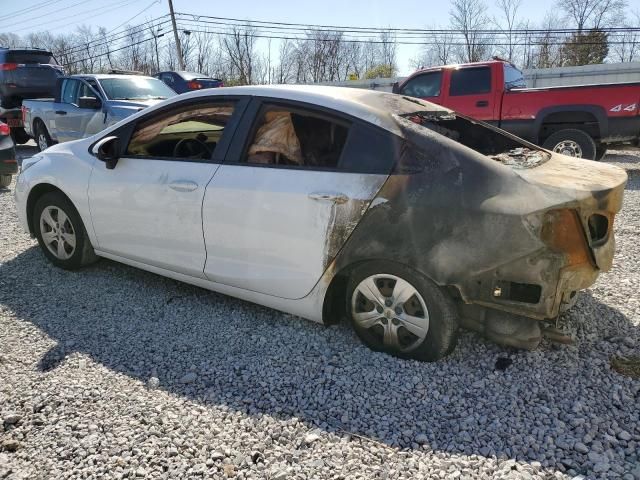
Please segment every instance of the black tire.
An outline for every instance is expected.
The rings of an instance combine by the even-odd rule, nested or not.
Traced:
[[[30,138],[27,134],[24,128],[11,128],[11,136],[15,144],[23,144],[27,143],[30,139]]]
[[[0,187],[4,188],[8,187],[11,183],[12,179],[12,175],[0,175]]]
[[[598,161],[602,160],[605,156],[607,151],[606,145],[598,144],[596,146],[596,153],[594,159],[594,160]]]
[[[42,151],[47,148],[53,144],[53,142],[43,122],[37,119],[34,125],[35,141],[39,151]],[[45,143],[47,147],[44,147]]]
[[[55,265],[61,268],[69,270],[74,270],[94,262],[98,259],[91,244],[80,216],[76,209],[66,196],[59,192],[51,192],[45,194],[38,199],[34,207],[32,220],[35,234],[39,244],[45,256]],[[75,246],[69,258],[65,259],[60,259],[49,250],[43,238],[40,219],[43,211],[50,207],[57,209],[62,210],[68,219],[71,225],[71,230],[75,236]]]
[[[355,268],[351,273],[348,284],[346,302],[351,323],[356,333],[363,343],[373,350],[387,353],[400,358],[421,360],[430,362],[439,360],[453,351],[457,342],[457,334],[459,326],[456,309],[452,300],[443,290],[422,274],[396,263],[385,261],[372,261]],[[403,351],[399,349],[386,347],[381,338],[381,332],[384,327],[380,325],[376,325],[370,328],[364,328],[355,321],[352,300],[357,287],[362,281],[374,275],[391,275],[399,278],[407,282],[417,291],[424,301],[428,314],[428,327],[426,335],[422,341],[409,351]]]
[[[560,145],[564,142],[576,144],[579,148],[581,154],[571,154],[571,156],[592,160],[596,159],[596,144],[593,138],[587,133],[578,129],[565,129],[556,132],[549,136],[544,142],[542,146],[548,150],[560,152]]]

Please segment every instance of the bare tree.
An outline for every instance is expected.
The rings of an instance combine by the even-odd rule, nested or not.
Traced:
[[[613,22],[623,17],[622,13],[627,5],[626,0],[559,0],[557,6],[574,24],[579,31],[589,28],[598,29],[608,26]]]
[[[502,56],[508,60],[513,61],[516,55],[516,50],[521,43],[518,35],[514,30],[519,29],[523,26],[518,19],[518,12],[522,4],[522,0],[497,0],[496,4],[501,14],[501,18],[496,22],[503,33],[502,38],[505,44],[503,48]]]
[[[478,31],[485,28],[489,21],[487,14],[487,8],[482,0],[452,0],[450,15],[450,27],[461,32],[463,39],[463,46],[459,54],[460,60],[464,62],[475,62],[483,60],[487,55],[489,50],[488,46],[489,40],[485,35]]]
[[[614,61],[625,62],[631,62],[640,60],[640,32],[636,31],[628,31],[616,37],[617,43],[612,44],[610,51],[612,54],[612,58]],[[628,16],[631,17],[622,25],[625,27],[637,27],[640,23],[640,10],[637,10]]]
[[[229,64],[231,76],[237,80],[237,83],[243,85],[252,83],[253,79],[253,72],[256,55],[255,36],[255,31],[252,27],[246,28],[232,27],[229,34],[221,36],[221,46]]]

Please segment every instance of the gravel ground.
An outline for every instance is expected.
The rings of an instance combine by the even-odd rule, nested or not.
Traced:
[[[640,354],[640,155],[615,151],[606,158],[630,172],[623,213],[617,217],[618,250],[613,271],[602,276],[561,321],[577,340],[574,346],[543,345],[535,352],[512,351],[486,342],[473,333],[463,333],[456,353],[435,365],[400,360],[365,349],[346,325],[326,327],[104,260],[80,272],[66,272],[51,266],[17,223],[12,190],[0,190],[0,479],[127,478],[348,479],[451,478],[522,479],[619,478],[640,480],[640,381],[618,374],[609,367],[610,355]]]

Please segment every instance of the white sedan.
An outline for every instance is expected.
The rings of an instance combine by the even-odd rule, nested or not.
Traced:
[[[136,114],[92,137],[54,146],[24,162],[15,188],[18,213],[25,230],[36,237],[46,257],[57,266],[73,270],[103,257],[320,322],[333,323],[348,315],[361,339],[371,348],[407,358],[434,360],[446,355],[455,345],[459,319],[467,317],[489,329],[492,321],[525,320],[534,325],[556,316],[577,291],[593,283],[599,271],[610,267],[613,238],[610,226],[619,206],[626,176],[615,168],[593,163],[588,168],[599,175],[597,183],[550,180],[544,172],[574,172],[576,160],[552,154],[498,130],[421,100],[378,92],[330,87],[239,87],[200,91],[175,97]],[[578,254],[567,243],[573,236],[582,239]],[[562,225],[565,238],[557,239],[549,226]],[[519,344],[512,337],[504,343]]]

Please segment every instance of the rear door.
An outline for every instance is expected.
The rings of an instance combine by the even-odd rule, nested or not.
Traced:
[[[480,120],[489,121],[497,119],[495,110],[499,107],[499,101],[497,101],[495,93],[498,89],[493,87],[492,82],[492,74],[490,66],[478,66],[476,67],[464,67],[448,70],[449,79],[448,83],[449,87],[445,105],[453,110]]]
[[[390,167],[360,171],[356,165],[375,165],[376,158],[393,159],[393,150],[385,155],[376,142],[378,132],[368,133],[367,127],[331,112],[307,105],[273,100],[254,100],[246,116],[246,123],[238,130],[227,158],[207,188],[203,205],[203,225],[207,254],[205,276],[212,281],[274,296],[294,299],[303,297],[310,292],[353,230],[387,177]],[[372,148],[367,156],[366,147]]]

